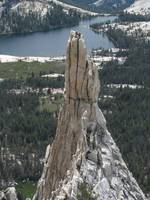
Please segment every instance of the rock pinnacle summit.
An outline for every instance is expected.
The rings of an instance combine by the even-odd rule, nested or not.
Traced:
[[[67,52],[65,75],[65,100],[59,114],[58,123],[55,140],[52,145],[48,145],[46,152],[43,171],[42,175],[38,183],[37,190],[32,200],[77,200],[80,192],[80,185],[85,184],[92,197],[96,200],[144,200],[146,199],[142,191],[123,160],[119,150],[107,129],[105,119],[101,111],[98,106],[98,98],[100,90],[100,82],[97,68],[87,56],[87,51],[83,37],[79,32],[72,31],[69,38]]]

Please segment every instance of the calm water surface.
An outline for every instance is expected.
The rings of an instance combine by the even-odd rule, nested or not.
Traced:
[[[111,41],[110,42],[107,36],[100,33],[98,34],[93,32],[89,27],[89,25],[95,23],[100,22],[104,22],[108,20],[112,20],[116,18],[117,17],[111,16],[107,17],[97,17],[90,20],[81,21],[79,25],[78,26],[53,30],[46,32],[40,32],[23,35],[17,35],[1,36],[0,39],[0,54],[5,54],[19,56],[55,56],[64,55],[66,50],[66,44],[71,30],[76,30],[84,34],[84,35],[86,42],[87,47],[90,51],[93,47],[94,48],[102,47],[107,49],[108,48],[114,47],[114,46]]]

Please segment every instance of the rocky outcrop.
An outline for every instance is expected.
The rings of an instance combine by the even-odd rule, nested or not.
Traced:
[[[18,200],[15,187],[9,187],[5,190],[0,192],[0,200]]]
[[[6,197],[4,192],[2,190],[0,193],[0,200],[6,200]]]
[[[95,199],[100,200],[123,200],[127,199],[132,200],[144,200],[145,197],[123,160],[119,150],[116,145],[107,129],[105,119],[97,104],[100,88],[97,68],[87,57],[86,48],[81,34],[75,32],[71,32],[68,44],[67,55],[67,61],[65,75],[65,101],[59,115],[56,137],[52,145],[47,147],[43,172],[42,176],[38,184],[36,193],[34,196],[33,200],[56,200],[77,199],[77,197],[80,192],[80,184],[85,183],[87,188]]]

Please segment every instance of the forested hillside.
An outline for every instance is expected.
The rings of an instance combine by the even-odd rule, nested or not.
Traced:
[[[150,178],[149,174],[150,168],[150,161],[149,157],[150,145],[150,125],[149,116],[150,108],[149,104],[150,94],[150,78],[149,80],[150,70],[149,66],[150,60],[150,42],[141,38],[134,38],[131,36],[127,36],[122,30],[109,29],[107,32],[108,36],[115,41],[119,48],[124,48],[129,50],[125,54],[129,57],[123,65],[121,65],[116,62],[112,61],[104,65],[100,75],[102,83],[103,92],[108,95],[112,95],[113,98],[100,99],[100,105],[106,112],[106,117],[108,126],[121,150],[124,158],[129,168],[133,173],[141,187],[146,193],[150,193]],[[110,90],[109,84],[122,84],[126,84],[133,85],[133,88],[129,87],[125,88],[123,86],[117,89],[113,86]],[[117,55],[123,55],[124,53],[120,51]]]
[[[64,86],[64,81],[63,77],[53,78],[44,78],[43,75],[50,73],[64,73],[64,63],[47,63],[43,64],[37,63],[31,63],[18,62],[18,63],[0,64],[0,77],[6,78],[0,82],[0,146],[1,144],[0,153],[0,190],[8,186],[14,185],[14,180],[19,183],[17,191],[24,190],[20,188],[29,187],[27,190],[32,190],[33,185],[31,184],[36,182],[41,174],[43,163],[42,159],[44,156],[46,145],[52,142],[55,134],[57,121],[57,112],[61,103],[63,100],[63,96],[59,92]],[[31,197],[30,191],[26,193],[30,194],[25,197]],[[57,91],[55,95],[55,90]]]
[[[78,24],[80,19],[80,15],[76,13],[77,12],[72,10],[66,11],[60,6],[53,3],[46,3],[43,5],[44,4],[40,2],[36,2],[26,1],[28,2],[19,3],[15,6],[13,8],[10,4],[6,4],[0,14],[1,14],[0,29],[0,34],[15,33],[25,33],[39,31],[47,31],[53,28],[60,28],[66,26],[72,26]]]
[[[76,5],[92,10],[98,12],[117,12],[124,9],[125,8],[131,5],[134,1],[135,0],[124,0],[126,1],[118,0],[87,0],[89,1],[83,0],[61,0],[61,1],[70,3]]]

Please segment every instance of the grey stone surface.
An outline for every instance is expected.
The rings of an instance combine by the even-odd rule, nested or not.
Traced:
[[[2,190],[0,193],[0,200],[7,200],[4,192]]]
[[[15,187],[8,187],[5,191],[6,199],[9,200],[18,200]]]
[[[18,200],[15,187],[9,187],[5,190],[0,192],[0,200]]]

